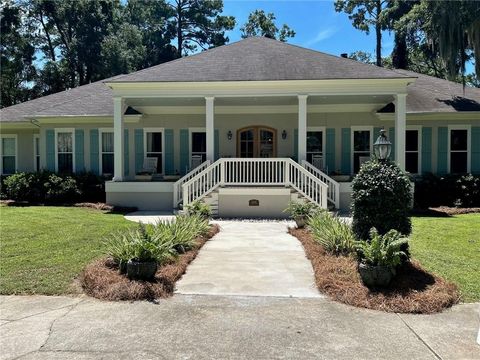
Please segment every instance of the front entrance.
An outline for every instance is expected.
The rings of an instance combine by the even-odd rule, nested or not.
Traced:
[[[237,130],[237,157],[244,158],[273,158],[277,156],[276,151],[276,129],[263,126],[251,126]]]

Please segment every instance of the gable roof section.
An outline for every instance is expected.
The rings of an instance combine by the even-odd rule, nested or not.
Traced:
[[[287,80],[315,80],[338,79],[375,79],[408,78],[408,76],[383,68],[372,66],[349,59],[339,57],[262,37],[252,37],[231,44],[218,47],[193,55],[158,65],[126,75],[110,82],[203,82],[226,81],[264,81]]]

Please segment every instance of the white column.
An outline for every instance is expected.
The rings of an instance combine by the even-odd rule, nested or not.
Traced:
[[[124,98],[116,97],[113,99],[114,103],[114,174],[113,181],[122,181],[124,173],[124,129],[123,117],[124,107]]]
[[[407,94],[396,94],[395,97],[395,154],[396,162],[401,169],[405,171],[405,148],[406,126],[406,98]]]
[[[214,163],[215,159],[215,155],[214,144],[215,144],[214,137],[214,97],[205,97],[206,103],[206,155],[207,159]]]
[[[301,161],[306,160],[307,142],[307,95],[298,95],[298,162],[301,163]]]

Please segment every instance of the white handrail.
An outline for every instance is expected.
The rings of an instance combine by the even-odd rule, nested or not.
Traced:
[[[292,160],[288,158],[223,158],[218,160],[191,178],[182,185],[183,199],[184,207],[192,202],[203,198],[220,186],[228,185],[245,186],[290,186],[294,188],[305,197],[323,208],[327,208],[327,195],[328,185],[309,171]]]
[[[327,196],[328,200],[334,204],[338,210],[340,206],[340,187],[339,183],[330,177],[322,171],[307,161],[303,160],[301,165],[315,176],[328,185]]]
[[[195,176],[209,166],[211,162],[210,160],[207,160],[201,164],[175,182],[173,186],[174,191],[173,194],[173,208],[177,208],[179,204],[183,199],[182,185],[189,180]]]

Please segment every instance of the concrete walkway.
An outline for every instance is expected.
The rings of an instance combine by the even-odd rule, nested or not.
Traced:
[[[320,298],[233,297],[185,295],[178,295],[155,304],[146,302],[106,302],[84,297],[0,296],[0,359],[43,359],[47,360],[76,359],[314,359],[480,359],[480,346],[475,342],[479,323],[479,304],[460,305],[437,315],[401,315],[354,308]]]
[[[187,272],[177,284],[177,293],[186,294],[221,295],[268,296],[304,297],[321,297],[314,283],[314,277],[312,268],[299,241],[287,233],[289,222],[285,221],[237,221],[215,221],[220,225],[221,231],[203,246],[198,256],[187,268]]]

